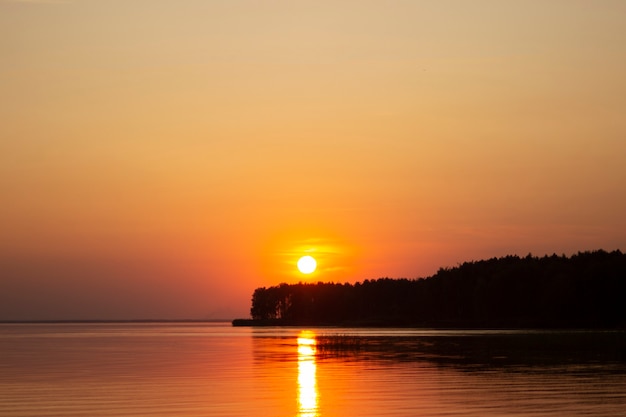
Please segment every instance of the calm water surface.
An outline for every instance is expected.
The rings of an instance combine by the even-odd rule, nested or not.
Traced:
[[[302,416],[626,416],[626,347],[624,332],[455,331],[329,328],[317,329],[276,328],[232,328],[229,323],[209,324],[6,324],[0,325],[0,416]]]

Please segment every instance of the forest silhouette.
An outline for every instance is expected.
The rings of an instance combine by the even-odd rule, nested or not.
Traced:
[[[441,268],[431,277],[415,279],[401,279],[381,278],[354,283],[314,283],[282,284],[266,288],[257,288],[252,295],[251,320],[234,320],[233,325],[327,325],[486,328],[626,328],[626,255],[617,250],[612,252],[599,251],[581,252],[570,257],[556,255],[540,257],[529,255],[525,257],[511,256],[464,263],[452,268]]]

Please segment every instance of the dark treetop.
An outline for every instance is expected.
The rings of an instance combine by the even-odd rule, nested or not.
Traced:
[[[529,255],[525,257],[509,256],[465,263],[453,268],[441,268],[434,276],[414,280],[384,278],[351,284],[327,283],[305,284],[283,284],[267,288],[257,288],[252,296],[251,320],[234,320],[234,325],[333,325],[400,326],[518,328],[522,327],[613,328],[626,326],[626,255],[618,251],[610,252],[600,251],[579,253],[571,257],[553,255],[540,258]]]

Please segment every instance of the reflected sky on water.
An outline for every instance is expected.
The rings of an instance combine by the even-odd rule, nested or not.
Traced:
[[[623,332],[451,331],[396,329],[299,328],[233,328],[226,324],[114,324],[0,325],[0,416],[93,416],[270,417],[408,416],[510,416],[525,417],[590,416],[622,416],[626,405],[626,354]]]

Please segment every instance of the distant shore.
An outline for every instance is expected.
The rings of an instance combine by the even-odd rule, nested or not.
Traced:
[[[232,322],[232,319],[120,319],[116,320],[100,319],[87,319],[83,320],[69,319],[65,319],[61,320],[0,320],[0,324],[101,324],[99,323],[105,324],[109,323],[113,324],[118,323],[120,324],[125,323],[221,323]]]

